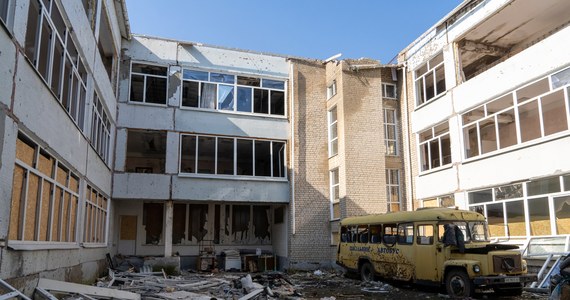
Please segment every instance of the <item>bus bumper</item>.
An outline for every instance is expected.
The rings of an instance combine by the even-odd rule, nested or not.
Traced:
[[[507,276],[503,275],[497,276],[481,276],[473,278],[473,283],[477,286],[495,286],[499,285],[522,284],[529,282],[537,281],[537,274],[526,274],[524,275],[519,275]]]

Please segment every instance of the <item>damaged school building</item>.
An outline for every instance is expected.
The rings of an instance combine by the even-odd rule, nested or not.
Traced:
[[[570,53],[559,46],[570,39],[567,1],[481,0],[465,1],[400,53],[396,62],[384,64],[372,59],[312,59],[229,48],[132,34],[124,0],[0,0],[0,277],[15,282],[39,277],[81,282],[93,280],[106,269],[105,254],[171,257],[182,267],[196,269],[202,253],[218,257],[226,250],[235,250],[244,255],[261,255],[272,260],[271,269],[303,269],[334,266],[341,217],[441,206],[478,210],[487,217],[494,238],[524,245],[539,238],[542,249],[570,251],[570,160],[563,158],[570,148],[569,113]]]

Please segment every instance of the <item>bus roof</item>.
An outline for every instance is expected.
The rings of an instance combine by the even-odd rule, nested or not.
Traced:
[[[474,221],[485,221],[485,217],[477,212],[447,208],[428,208],[415,211],[394,212],[383,214],[377,214],[345,218],[341,221],[341,225],[373,224],[390,223],[401,223],[419,221],[455,221],[459,220]]]

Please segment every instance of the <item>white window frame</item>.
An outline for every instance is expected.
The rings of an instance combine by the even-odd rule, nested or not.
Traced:
[[[387,212],[391,212],[391,204],[398,204],[400,212],[402,209],[402,200],[400,180],[400,169],[390,169],[386,168],[386,184],[387,206]],[[398,201],[391,201],[391,192],[393,188],[397,188],[397,193]],[[392,171],[396,171],[396,178],[392,178]]]
[[[99,98],[98,93],[94,91],[92,107],[90,142],[95,151],[104,162],[108,165],[110,164],[110,151],[111,141],[112,120],[108,116],[107,109],[103,101]]]
[[[447,84],[445,81],[445,57],[442,50],[428,60],[413,71],[416,108],[422,106],[438,98],[439,96],[444,94],[447,89]],[[433,77],[433,82],[434,94],[431,98],[427,99],[427,96],[425,79],[430,73]],[[436,69],[443,68],[443,80],[446,86],[445,90],[441,91],[437,91],[437,84],[438,80],[436,74]],[[442,55],[442,61],[438,63],[432,63],[433,59],[439,56]],[[417,74],[418,70],[425,66],[427,70],[421,74]],[[418,88],[418,83],[423,80],[422,88],[420,91]],[[418,97],[419,93],[422,93],[423,97],[422,98]],[[423,98],[423,102],[419,101]]]
[[[286,151],[287,145],[286,141],[274,140],[267,140],[237,137],[219,136],[200,134],[180,134],[179,157],[182,157],[183,152],[182,145],[182,140],[184,136],[191,136],[196,138],[194,148],[195,157],[194,166],[194,172],[183,172],[181,166],[182,161],[180,158],[178,165],[178,170],[179,176],[206,177],[211,177],[233,179],[243,179],[244,177],[252,179],[267,180],[286,181],[288,176],[287,171],[287,153],[283,153],[283,158],[285,160],[278,165],[284,167],[284,177],[274,176],[274,168],[273,159],[274,155],[273,151],[274,147],[273,148],[274,143],[283,143],[283,151]],[[214,172],[213,174],[201,173],[198,172],[198,157],[199,143],[198,141],[200,137],[210,137],[214,138],[215,144],[214,155],[215,161]],[[227,139],[233,139],[234,143],[234,155],[233,153],[234,161],[233,174],[217,174],[218,170],[217,166],[218,164],[218,138]],[[245,140],[252,141],[252,167],[253,175],[237,175],[237,140]],[[262,141],[270,143],[270,151],[271,161],[270,176],[263,176],[255,175],[255,141]]]
[[[328,147],[329,157],[332,157],[338,154],[339,143],[337,142],[339,141],[338,136],[338,111],[337,106],[333,106],[333,107],[329,109],[327,113],[328,123]],[[333,132],[332,128],[335,127],[336,129],[336,136],[333,136]],[[333,153],[333,148],[334,150],[333,144],[336,143],[336,152]],[[334,122],[333,120],[333,110],[335,115]]]
[[[450,162],[446,164],[442,163],[444,162],[442,142],[443,138],[447,136],[447,139],[450,139],[450,132],[448,120],[425,130],[420,131],[417,135],[418,153],[418,161],[420,169],[420,173],[424,173],[436,169],[444,168],[452,163],[452,159],[450,157]],[[435,166],[435,167],[431,165],[432,160],[431,149],[429,146],[430,142],[434,141],[436,140],[438,141],[439,151],[439,156],[440,166]],[[422,168],[422,149],[423,145],[428,145],[428,154],[427,167],[424,171]],[[424,141],[420,139],[422,133],[427,131],[431,131],[431,138]],[[437,127],[444,125],[442,124],[447,124],[447,131],[443,131],[436,136],[435,133]],[[449,152],[451,156],[451,139],[450,141],[450,147]]]
[[[106,247],[108,242],[109,220],[109,209],[111,202],[110,198],[104,194],[98,189],[91,185],[87,184],[86,193],[84,196],[83,207],[83,234],[82,241],[84,247]],[[95,192],[98,199],[100,197],[106,199],[106,206],[104,207],[98,204],[99,200],[95,203],[90,199],[91,191]],[[87,223],[87,215],[88,211],[87,206],[91,206],[91,216],[89,220],[91,220],[90,224]],[[97,232],[97,228],[102,226],[100,236]],[[86,239],[92,239],[93,237],[97,241],[89,241]],[[102,220],[103,224],[98,223]]]
[[[330,201],[330,212],[331,220],[336,220],[340,219],[340,216],[335,218],[334,213],[334,204],[340,205],[340,173],[339,168],[336,168],[329,171]],[[335,193],[335,189],[337,186],[339,191],[338,195]],[[335,181],[338,177],[338,181],[336,183]],[[336,173],[336,177],[335,179],[335,175]]]
[[[398,137],[398,133],[397,118],[396,109],[388,108],[384,108],[384,134],[386,151],[386,155],[393,156],[399,156]],[[388,149],[390,149],[389,145],[390,141],[394,143],[394,153],[389,153]],[[388,134],[389,130],[392,130],[394,135],[394,139],[389,139]],[[391,114],[394,121],[394,123],[390,123],[386,120],[388,120],[388,114]]]
[[[332,84],[327,87],[327,100],[330,99],[337,94],[337,91],[336,80],[333,80]]]
[[[384,98],[393,99],[397,99],[397,87],[395,84],[387,83],[382,83],[382,97]],[[392,87],[393,89],[393,95],[390,95],[388,92],[388,87]]]
[[[287,81],[283,79],[252,76],[248,74],[234,74],[222,71],[212,71],[199,69],[183,68],[181,73],[184,74],[184,70],[208,73],[208,80],[190,79],[185,79],[183,74],[181,86],[185,82],[195,82],[199,83],[199,87],[198,91],[199,95],[198,103],[198,107],[184,106],[180,100],[179,108],[183,109],[198,110],[206,110],[210,111],[214,110],[218,112],[268,116],[278,118],[286,118],[288,113],[287,106]],[[206,83],[215,85],[217,93],[214,106],[216,108],[205,108],[201,107],[201,86]],[[227,109],[221,109],[218,99],[220,85],[231,86],[233,87],[233,106],[231,110]],[[252,97],[251,100],[251,111],[247,112],[237,110],[238,105],[237,98],[238,88],[250,88]],[[262,90],[266,90],[268,93],[268,113],[254,112],[254,97],[255,89]],[[272,91],[279,92],[283,92],[283,115],[270,113],[272,109],[271,104]],[[238,84],[238,76],[251,77],[260,79],[260,84],[257,86]],[[234,77],[234,83],[224,83],[212,80],[211,75],[212,73],[217,74],[229,75]],[[264,81],[278,81],[283,82],[283,89],[264,87]]]
[[[128,104],[135,104],[164,107],[168,105],[168,94],[169,78],[168,80],[169,67],[164,65],[147,63],[145,62],[131,61],[129,79],[129,85]],[[165,100],[165,104],[157,103],[147,102],[146,95],[146,85],[148,77],[166,79]],[[131,89],[132,83],[132,75],[143,76],[144,80],[143,81],[143,97],[142,101],[132,101],[131,99],[132,87]],[[133,64],[136,64],[150,66],[161,67],[166,68],[166,75],[159,75],[143,73],[135,72],[132,71]]]

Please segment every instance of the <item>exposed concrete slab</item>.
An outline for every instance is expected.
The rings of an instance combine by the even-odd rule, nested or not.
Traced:
[[[126,173],[124,174],[115,174],[113,177],[113,198],[132,199],[148,199],[165,200],[170,198],[170,175],[152,174]]]
[[[162,107],[143,105],[118,103],[118,127],[140,128],[144,129],[167,130],[173,130],[174,110],[173,108]]]

